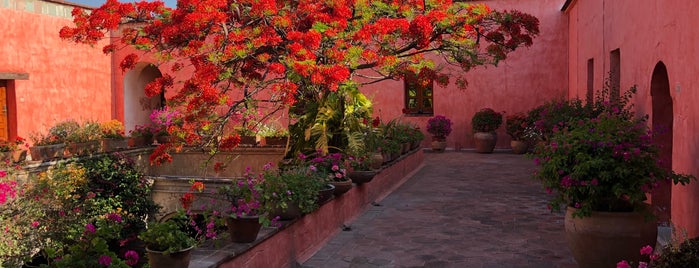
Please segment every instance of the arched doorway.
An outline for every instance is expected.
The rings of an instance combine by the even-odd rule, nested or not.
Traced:
[[[670,92],[670,86],[666,67],[663,62],[658,62],[655,67],[652,75],[651,82],[652,112],[652,125],[654,129],[653,142],[661,147],[659,155],[663,167],[670,169],[672,168],[673,136],[673,101]],[[664,224],[669,223],[671,210],[671,191],[672,187],[670,182],[662,182],[655,191],[652,197],[653,206],[657,210],[659,223]]]
[[[124,122],[126,133],[134,129],[136,125],[146,125],[150,124],[150,120],[149,115],[153,109],[160,108],[164,105],[164,95],[156,96],[149,98],[145,96],[145,86],[149,83],[162,75],[157,67],[148,63],[138,63],[135,68],[127,72],[124,77]]]

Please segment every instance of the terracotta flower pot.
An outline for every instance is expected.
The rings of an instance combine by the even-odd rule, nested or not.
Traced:
[[[278,208],[273,209],[270,213],[271,218],[273,219],[277,217],[281,220],[291,220],[299,217],[302,216],[302,212],[297,203],[287,203],[287,207],[286,209]]]
[[[375,176],[378,172],[376,171],[351,171],[348,175],[352,181],[353,183],[360,184],[370,182]]]
[[[61,144],[48,145],[38,146],[34,146],[30,147],[30,153],[33,161],[46,161],[57,158],[63,157],[65,148],[65,144],[61,143]]]
[[[282,147],[286,146],[288,138],[289,137],[264,137],[264,145],[267,146]]]
[[[191,252],[194,247],[193,247],[169,254],[164,254],[163,252],[150,250],[151,249],[146,248],[148,259],[149,266],[152,268],[185,268],[189,267],[189,263],[191,258]]]
[[[259,232],[261,225],[259,221],[259,216],[242,216],[235,218],[231,217],[227,218],[227,224],[228,230],[231,236],[232,241],[236,243],[250,243],[255,241]]]
[[[318,192],[318,196],[317,203],[321,205],[325,203],[330,200],[333,196],[333,195],[335,188],[336,187],[331,184],[327,184],[325,188],[324,188]]]
[[[336,196],[339,196],[349,191],[352,187],[352,181],[350,180],[345,180],[347,181],[342,181],[340,182],[336,181],[332,181],[331,183],[335,188],[334,192],[332,193]]]
[[[380,153],[376,152],[371,155],[371,163],[370,165],[371,169],[376,170],[377,170],[381,169],[384,159],[383,155]]]
[[[128,148],[128,140],[126,139],[108,139],[106,138],[101,140],[101,148],[102,152],[112,152],[122,150]]]
[[[67,149],[69,153],[73,156],[82,156],[87,155],[98,152],[100,150],[101,142],[96,140],[94,141],[83,142],[77,143],[72,143],[68,144]]]
[[[527,152],[528,150],[528,144],[525,142],[516,140],[512,140],[510,143],[513,153],[518,154],[523,154]]]
[[[16,151],[0,152],[0,160],[3,161],[9,161],[13,163],[17,163],[21,162],[25,160],[27,155],[27,150],[14,150]]]
[[[633,261],[637,264],[641,257],[638,250],[647,245],[655,246],[657,237],[657,224],[655,220],[646,221],[644,216],[636,212],[593,212],[591,216],[583,218],[575,218],[571,215],[577,210],[568,206],[565,218],[565,224],[566,240],[580,268],[605,267],[614,267],[621,260]]]
[[[152,145],[153,141],[152,137],[149,137],[140,136],[136,137],[130,137],[128,140],[128,146],[132,148],[146,147]]]
[[[474,135],[475,146],[476,152],[481,153],[493,153],[497,140],[497,134],[494,132],[475,132]]]

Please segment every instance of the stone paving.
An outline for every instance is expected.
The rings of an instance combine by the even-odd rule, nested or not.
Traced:
[[[479,154],[469,151],[426,154],[424,167],[393,193],[370,208],[351,223],[301,266],[306,268],[319,267],[491,267],[577,267],[566,245],[564,235],[563,214],[549,212],[546,207],[547,197],[539,183],[531,179],[530,175],[534,168],[531,160],[503,151],[492,154]]]

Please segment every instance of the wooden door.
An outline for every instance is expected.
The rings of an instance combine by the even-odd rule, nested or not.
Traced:
[[[8,112],[7,99],[7,90],[6,81],[0,79],[0,139],[4,140],[8,140],[9,136],[8,129],[8,117],[7,110]]]

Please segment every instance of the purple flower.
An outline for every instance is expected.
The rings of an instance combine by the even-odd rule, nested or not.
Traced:
[[[137,252],[133,250],[130,250],[125,253],[124,257],[126,260],[126,264],[130,266],[134,266],[134,265],[138,264],[139,256]]]
[[[107,267],[111,265],[112,260],[110,256],[103,255],[99,257],[98,262],[101,265]]]
[[[122,217],[118,214],[114,213],[111,213],[107,214],[107,219],[114,221],[118,223],[121,223],[122,221]]]

